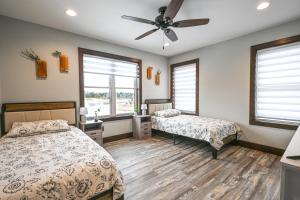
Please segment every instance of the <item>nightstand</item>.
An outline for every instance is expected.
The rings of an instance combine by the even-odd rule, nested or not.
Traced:
[[[133,137],[137,139],[142,139],[148,136],[151,136],[151,127],[152,129],[151,116],[149,115],[135,115],[137,116],[133,116]]]
[[[98,144],[102,146],[103,144],[103,138],[102,133],[103,135],[103,130],[104,128],[101,120],[97,121],[98,122],[93,121],[79,122],[79,128],[92,139],[98,143]]]

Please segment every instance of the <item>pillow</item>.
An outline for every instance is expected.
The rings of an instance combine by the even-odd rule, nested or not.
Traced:
[[[6,136],[9,137],[15,137],[28,136],[40,134],[50,133],[57,132],[61,132],[70,130],[70,128],[66,120],[43,120],[41,121],[27,122],[14,122],[12,126],[12,129],[8,132]]]
[[[14,122],[12,127],[8,133],[7,132],[6,137],[13,137],[26,136],[33,135],[38,133],[37,124],[36,124],[33,122]]]
[[[58,132],[62,132],[69,131],[70,129],[70,128],[67,121],[65,120],[46,120],[42,121],[39,121],[39,127],[41,131],[44,130],[47,132],[45,133]]]
[[[176,109],[167,109],[165,110],[157,111],[153,114],[155,114],[155,116],[160,117],[165,117],[165,118],[177,116],[181,114],[181,111],[180,111]]]

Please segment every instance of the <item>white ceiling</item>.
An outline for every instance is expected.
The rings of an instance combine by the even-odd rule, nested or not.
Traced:
[[[268,9],[261,11],[255,10],[259,0],[185,0],[182,7],[174,21],[193,18],[210,18],[210,25],[175,30],[179,38],[177,42],[172,43],[167,49],[162,50],[162,31],[159,31],[139,41],[135,41],[134,38],[147,31],[153,29],[153,26],[121,19],[123,14],[154,20],[158,13],[157,9],[161,6],[168,5],[170,0],[0,0],[0,14],[11,17],[55,28],[122,45],[166,56],[170,56],[226,40],[260,30],[300,18],[300,0],[271,0],[271,5]],[[75,17],[70,17],[65,14],[65,10],[70,8],[75,10],[79,15]]]

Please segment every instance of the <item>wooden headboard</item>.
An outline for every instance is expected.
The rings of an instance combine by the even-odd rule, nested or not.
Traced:
[[[70,125],[77,125],[76,102],[74,101],[63,101],[61,102],[46,102],[24,103],[7,103],[2,105],[2,117],[1,115],[2,122],[1,131],[2,135],[6,133],[11,127],[14,122],[25,122],[43,120],[62,119],[67,120]]]
[[[171,99],[146,99],[145,101],[145,105],[146,103],[148,108],[147,110],[147,114],[152,115],[154,114],[154,112],[166,109],[171,109],[172,107],[172,103]]]

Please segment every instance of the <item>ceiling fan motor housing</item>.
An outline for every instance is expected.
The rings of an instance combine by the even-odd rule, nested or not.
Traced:
[[[172,26],[173,22],[172,19],[166,18],[164,18],[164,14],[167,8],[166,6],[162,6],[164,7],[160,7],[158,10],[160,14],[160,15],[155,18],[155,22],[157,27],[162,29],[163,30],[171,26]]]
[[[158,10],[160,14],[164,14],[167,8],[167,6],[163,6],[158,9]]]

